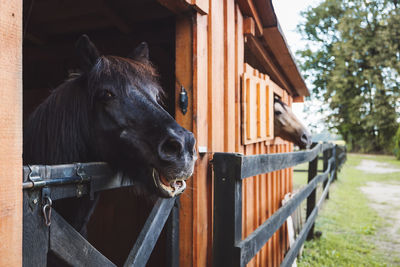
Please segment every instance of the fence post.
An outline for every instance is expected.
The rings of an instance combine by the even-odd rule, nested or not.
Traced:
[[[308,183],[309,183],[314,179],[317,174],[318,166],[318,156],[320,155],[316,155],[316,156],[313,160],[309,162],[308,175]],[[307,208],[306,213],[307,219],[308,219],[312,212],[315,206],[316,202],[316,189],[314,189],[307,199]],[[307,239],[308,240],[313,239],[314,235],[314,224],[313,224],[308,234]],[[313,143],[311,147],[311,149],[315,147],[318,143]]]
[[[323,153],[323,169],[324,173],[326,171],[328,167],[328,163],[331,156],[331,148],[324,150]],[[323,188],[325,188],[327,184],[328,180],[326,180],[323,184]],[[329,190],[326,196],[326,199],[329,199]]]
[[[172,209],[166,224],[167,230],[167,242],[166,240],[167,249],[166,266],[171,267],[179,267],[179,216],[180,198],[178,197],[175,201],[174,206]]]
[[[333,155],[335,158],[335,164],[334,179],[332,180],[336,180],[337,179],[337,175],[339,163],[338,156],[339,153],[337,153],[337,145],[335,144],[333,148]]]
[[[214,178],[214,223],[213,246],[213,266],[225,266],[240,267],[240,250],[234,247],[238,242],[242,240],[242,183],[241,176],[243,156],[241,154],[225,153],[215,153],[213,158]]]

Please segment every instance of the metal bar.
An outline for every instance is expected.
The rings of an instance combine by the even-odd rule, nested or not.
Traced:
[[[139,235],[124,264],[124,267],[130,266],[137,267],[145,266],[158,239],[171,211],[173,207],[175,202],[175,198],[166,199],[162,198],[159,198],[156,203],[147,219],[143,228]]]
[[[261,174],[292,167],[299,164],[310,161],[316,157],[320,152],[331,147],[331,144],[317,144],[314,148],[308,151],[294,152],[286,153],[268,154],[245,156],[243,156],[242,170],[241,175],[241,179],[245,178],[250,177]]]
[[[245,239],[237,243],[236,247],[240,250],[241,253],[240,258],[241,266],[243,266],[249,262],[271,237],[281,226],[300,204],[305,198],[307,198],[320,182],[325,181],[328,177],[330,167],[325,173],[317,175],[311,182],[302,189],[284,206],[279,209],[266,221],[253,232]],[[329,167],[333,165],[333,159],[329,161]],[[221,266],[219,265],[213,265],[216,266]]]
[[[235,244],[241,240],[242,236],[242,181],[240,177],[243,155],[227,153],[215,153],[213,159],[214,173],[214,223],[213,246],[213,266],[227,266],[236,267],[241,265],[239,260],[240,252],[235,248]]]
[[[96,249],[70,225],[53,209],[51,218],[52,222],[50,226],[50,244],[49,249],[58,257],[67,263],[72,266],[80,266],[84,267],[89,266],[116,266]]]
[[[29,166],[24,166],[23,173],[24,171],[23,183],[24,191],[33,191],[41,188],[47,186],[51,187],[51,199],[54,200],[62,199],[72,197],[76,197],[78,192],[80,196],[90,193],[93,193],[104,190],[135,185],[135,179],[124,176],[122,173],[116,173],[109,168],[108,164],[95,162],[96,163],[82,163],[59,165],[36,165],[28,167]],[[33,182],[29,180],[29,175],[31,172],[31,168],[37,170],[40,179]],[[86,174],[83,176],[78,176],[77,171],[78,169]]]
[[[71,176],[73,177],[56,178],[48,180],[41,180],[40,183],[36,183],[28,181],[23,183],[23,189],[33,189],[45,187],[50,186],[55,186],[60,185],[71,184],[86,183],[90,181],[90,179],[83,179],[82,177],[76,176]]]
[[[308,233],[315,221],[318,214],[319,209],[321,208],[322,204],[326,197],[328,193],[329,187],[332,181],[333,181],[333,176],[331,172],[331,175],[327,182],[327,184],[316,206],[310,215],[305,224],[303,228],[295,242],[290,249],[286,254],[281,266],[284,267],[292,266],[292,264],[294,260],[297,256],[301,247],[302,243],[303,244]]]
[[[316,189],[314,189],[311,193],[307,199],[306,219],[310,217],[312,212],[314,209],[316,202]],[[313,159],[313,160],[309,162],[308,175],[308,183],[310,183],[314,178],[317,174],[318,162],[318,156]],[[309,240],[313,238],[314,236],[314,225],[312,225],[310,229],[310,231],[307,238]],[[324,163],[325,165],[325,160]]]

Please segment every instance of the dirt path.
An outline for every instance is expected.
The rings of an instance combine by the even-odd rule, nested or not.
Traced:
[[[370,201],[370,206],[378,212],[378,213],[385,221],[383,229],[379,229],[377,244],[377,248],[383,249],[385,254],[394,260],[393,264],[398,264],[398,260],[400,259],[400,182],[396,181],[390,181],[386,182],[368,182],[365,186],[361,187],[361,191],[366,194]],[[382,163],[370,160],[363,160],[357,168],[369,173],[387,173],[400,172],[400,169],[394,167],[387,163]],[[393,259],[397,257],[397,260]]]

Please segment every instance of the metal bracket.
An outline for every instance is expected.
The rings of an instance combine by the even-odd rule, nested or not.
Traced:
[[[33,165],[35,166],[28,165],[28,166],[30,170],[30,174],[29,172],[28,178],[29,182],[31,182],[33,188],[43,186],[45,185],[45,181],[42,178],[40,174],[40,170],[38,165]]]
[[[51,192],[50,188],[48,187],[43,187],[41,191],[42,191],[41,196],[42,203],[43,205],[45,204],[47,200],[45,199],[50,198]]]
[[[91,186],[91,177],[88,175],[87,175],[84,169],[80,163],[77,163],[77,167],[76,172],[77,176],[81,179],[80,183],[87,182],[89,181],[90,183],[88,186],[89,186],[89,190],[90,200],[94,200],[94,192],[92,189],[94,188]],[[77,186],[77,196],[78,198],[82,196],[83,194],[83,185],[79,184]]]

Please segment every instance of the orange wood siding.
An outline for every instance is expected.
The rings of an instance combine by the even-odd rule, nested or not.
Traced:
[[[242,77],[245,72],[244,63],[244,55],[245,37],[243,31],[244,14],[235,0],[212,1],[208,0],[208,13],[198,12],[193,19],[177,20],[177,38],[184,38],[181,41],[177,40],[176,51],[176,73],[179,80],[187,84],[188,94],[193,96],[192,112],[183,116],[177,106],[177,121],[186,128],[192,129],[197,139],[198,146],[207,147],[207,153],[200,154],[196,164],[194,176],[189,181],[187,190],[181,197],[180,266],[211,266],[212,261],[213,195],[213,171],[209,162],[214,152],[237,152],[249,155],[255,154],[287,152],[292,151],[292,145],[278,138],[272,139],[273,128],[271,99],[274,93],[280,96],[284,102],[291,104],[292,99],[283,89],[269,79],[267,75],[257,73],[256,75],[261,82],[257,91],[256,86],[253,110],[255,117],[255,141],[243,146],[242,137],[242,119],[245,119],[242,107]],[[284,170],[245,179],[243,186],[243,238],[252,232],[278,209],[285,194],[292,189],[292,170]],[[247,266],[279,266],[287,247],[287,232],[284,225]],[[192,67],[187,66],[188,56],[192,56]],[[191,41],[191,52],[187,50]],[[186,26],[193,25],[190,31]],[[193,84],[186,80],[192,78]],[[260,92],[264,87],[265,95]],[[184,22],[185,26],[179,25]],[[259,130],[264,127],[265,131]]]
[[[0,86],[1,90],[0,111],[0,209],[0,266],[22,266],[22,151],[22,30],[22,1],[14,1],[0,0],[0,29],[1,33],[0,42]]]

